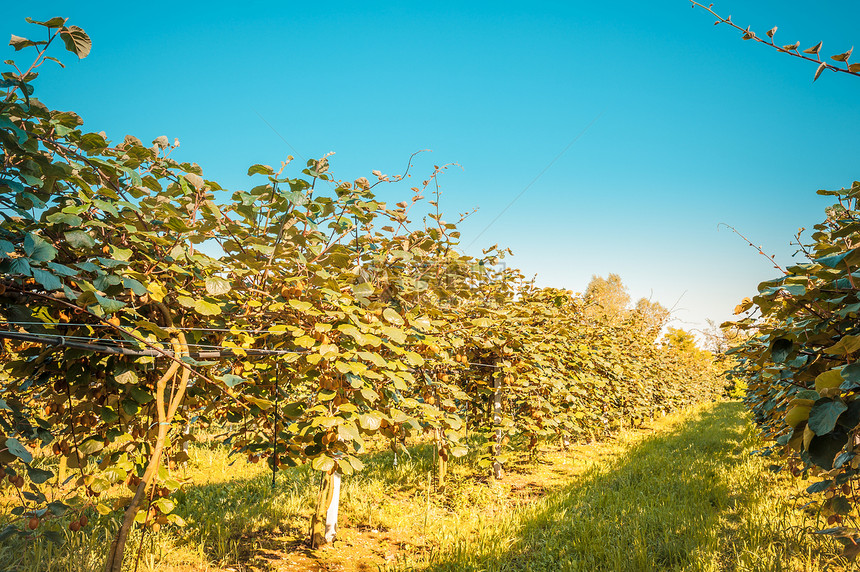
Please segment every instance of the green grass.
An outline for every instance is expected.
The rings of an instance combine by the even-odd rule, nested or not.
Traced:
[[[334,545],[314,552],[302,546],[318,485],[318,474],[304,466],[279,472],[274,490],[267,467],[231,457],[223,446],[192,445],[188,467],[174,472],[193,481],[176,495],[178,513],[189,523],[184,529],[168,526],[146,536],[135,530],[129,541],[127,570],[132,570],[134,557],[141,546],[140,571],[185,572],[207,570],[276,570],[285,562],[291,562],[294,570],[315,565],[332,570],[524,571],[605,570],[614,572],[656,570],[722,571],[818,571],[843,569],[836,544],[810,532],[825,526],[818,518],[795,508],[808,500],[799,494],[805,483],[768,469],[773,460],[749,454],[762,446],[740,403],[721,403],[651,422],[652,432],[629,431],[608,442],[574,446],[570,452],[548,450],[534,462],[513,464],[502,482],[480,478],[469,459],[452,463],[448,490],[443,494],[428,488],[428,473],[433,470],[431,446],[418,444],[394,466],[392,452],[385,450],[366,455],[363,473],[344,479],[341,507],[341,530]],[[0,546],[0,570],[99,572],[114,520],[91,513],[91,523],[82,533],[70,534],[61,518],[45,525],[64,531],[68,542],[57,547],[46,542],[24,543],[8,541]]]
[[[761,444],[740,403],[720,403],[703,410],[668,432],[660,433],[629,448],[612,462],[597,464],[565,488],[522,511],[514,512],[501,521],[490,522],[477,534],[461,540],[430,562],[426,570],[523,571],[638,571],[661,570],[710,571],[744,571],[837,570],[846,565],[836,556],[837,546],[810,533],[824,524],[797,508],[798,481],[769,471],[770,459],[749,454]],[[425,563],[404,561],[402,568],[423,568]]]

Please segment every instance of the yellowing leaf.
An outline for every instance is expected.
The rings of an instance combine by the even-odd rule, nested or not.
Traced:
[[[297,310],[304,313],[313,308],[312,304],[306,301],[292,299],[288,302],[291,307]]]
[[[844,355],[853,353],[860,349],[860,336],[844,335],[836,344],[824,349],[825,352],[831,354],[842,354]]]
[[[815,390],[819,392],[825,389],[837,387],[842,383],[843,379],[839,370],[837,369],[832,369],[818,375],[815,380]]]
[[[208,316],[217,315],[221,313],[221,309],[219,305],[208,302],[204,300],[197,300],[194,304],[194,308],[196,312],[202,315]]]
[[[380,328],[380,332],[391,340],[399,344],[404,344],[406,341],[406,333],[402,330],[389,326],[384,326]]]
[[[400,326],[404,325],[404,321],[400,315],[392,308],[385,308],[382,315],[387,321],[395,325]]]
[[[792,407],[786,414],[785,420],[787,425],[791,427],[797,427],[802,422],[807,420],[811,409],[811,405],[797,405],[799,406]]]
[[[425,361],[423,357],[419,354],[413,351],[407,351],[404,356],[404,357],[409,364],[415,367],[420,367],[424,365]]]
[[[154,281],[147,284],[147,289],[152,299],[157,302],[161,302],[167,294],[167,292],[163,285],[158,282]]]
[[[264,399],[258,398],[254,396],[250,395],[245,395],[244,398],[249,402],[255,405],[264,411],[272,408],[273,404],[271,401]]]

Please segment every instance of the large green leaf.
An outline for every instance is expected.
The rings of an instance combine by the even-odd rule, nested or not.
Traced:
[[[78,26],[66,26],[60,29],[60,35],[65,45],[67,50],[75,54],[81,59],[86,58],[92,47],[92,41],[86,32]]]
[[[45,290],[50,291],[61,289],[63,285],[59,278],[58,278],[53,274],[45,270],[37,268],[32,268],[32,275],[35,280],[45,288]]]
[[[776,339],[772,345],[771,354],[772,360],[777,363],[782,363],[788,358],[792,351],[794,345],[792,341],[784,338]]]
[[[86,231],[80,230],[75,230],[64,233],[65,238],[67,243],[74,248],[79,249],[92,249],[95,245],[95,241]]]
[[[50,243],[40,236],[29,233],[25,236],[23,248],[25,253],[31,260],[38,262],[47,262],[55,258],[57,251]]]
[[[808,453],[811,461],[818,466],[826,470],[832,469],[834,459],[848,441],[848,435],[843,432],[832,432],[821,436],[817,436],[813,437],[809,444]]]
[[[840,415],[847,410],[847,406],[843,402],[827,398],[822,398],[815,403],[809,413],[808,426],[816,435],[824,435],[833,431]]]
[[[31,463],[33,459],[32,454],[16,439],[11,437],[6,439],[5,444],[6,445],[0,446],[0,451],[4,448],[8,449],[8,452],[26,463]]]

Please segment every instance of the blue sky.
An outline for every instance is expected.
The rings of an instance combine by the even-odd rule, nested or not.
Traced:
[[[36,94],[50,107],[80,112],[89,131],[105,131],[115,140],[132,133],[146,142],[162,134],[181,139],[180,159],[199,162],[206,176],[231,189],[248,188],[247,167],[256,162],[276,165],[290,154],[310,158],[336,151],[331,161],[335,176],[351,180],[377,169],[392,175],[402,171],[411,152],[426,148],[411,172],[420,180],[437,164],[458,163],[441,177],[445,218],[480,207],[462,226],[463,243],[470,255],[496,242],[515,251],[511,263],[544,284],[582,291],[593,274],[619,273],[634,298],[650,297],[675,308],[679,326],[700,327],[706,318],[725,320],[742,297],[754,294],[757,283],[776,276],[770,264],[720,223],[731,224],[785,264],[792,259],[792,234],[821,220],[827,200],[815,195],[816,189],[849,186],[857,176],[860,78],[826,73],[813,85],[814,66],[749,42],[684,0],[654,2],[474,3],[394,3],[192,2],[135,5],[133,9],[107,2],[39,2],[5,6],[0,33],[32,37],[41,32],[23,20],[63,16],[88,31],[95,43],[91,55],[82,62],[57,49],[68,69],[43,67]],[[808,47],[822,39],[827,57],[854,45],[860,6],[848,1],[827,2],[827,10],[798,2],[724,0],[713,8],[761,34],[777,25],[776,42]],[[413,181],[381,190],[382,198],[395,202],[408,197]],[[569,149],[495,222],[489,225],[567,145]],[[8,48],[6,58],[26,59]]]

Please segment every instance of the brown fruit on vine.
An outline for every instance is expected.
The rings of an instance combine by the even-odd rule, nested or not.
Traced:
[[[847,483],[842,485],[842,491],[844,495],[848,495],[851,493],[851,489],[850,487]]]
[[[160,530],[161,526],[158,522],[154,522],[151,526],[152,531],[157,533]]]
[[[34,516],[29,520],[28,524],[28,528],[31,530],[35,530],[39,526],[40,522],[39,518]]]
[[[120,327],[120,320],[118,316],[115,315],[113,316],[107,320],[110,324],[116,327]]]
[[[837,522],[838,518],[838,516],[834,514],[835,515],[830,515],[827,520],[828,525],[829,524],[833,524]]]
[[[74,521],[69,524],[69,529],[73,532],[77,532],[81,529],[81,525],[79,521]]]
[[[81,515],[81,517],[79,519],[79,523],[81,527],[85,527],[88,523],[88,517],[85,515]]]

